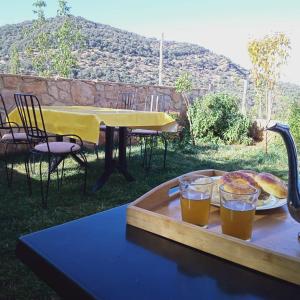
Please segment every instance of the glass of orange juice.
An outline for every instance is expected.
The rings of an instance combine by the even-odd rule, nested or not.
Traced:
[[[213,183],[213,179],[209,177],[195,174],[191,174],[179,177],[180,197],[182,220],[186,222],[205,227],[207,227],[209,215],[211,198]]]
[[[220,212],[222,228],[222,233],[229,235],[245,240],[250,240],[252,235],[252,230],[257,201],[260,191],[254,187],[250,186],[245,187],[240,190],[238,188],[234,190],[234,193],[231,189],[229,190],[224,184],[219,187],[220,195],[220,205],[221,207]]]

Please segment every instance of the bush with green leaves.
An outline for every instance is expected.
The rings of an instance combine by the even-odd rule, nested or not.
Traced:
[[[192,119],[193,132],[197,142],[207,142],[221,144],[251,144],[251,139],[249,135],[249,129],[251,125],[250,119],[246,117],[239,112],[238,101],[234,96],[222,93],[210,94],[200,98],[196,99],[191,107],[189,112]]]
[[[300,142],[300,105],[295,103],[291,106],[290,111],[289,117],[288,119],[288,123],[290,127],[292,135],[293,135],[295,141],[299,146]]]

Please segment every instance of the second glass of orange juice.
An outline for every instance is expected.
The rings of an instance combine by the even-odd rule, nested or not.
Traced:
[[[252,235],[252,230],[259,190],[251,186],[248,186],[247,191],[236,191],[234,192],[226,190],[225,185],[221,185],[219,188],[220,192],[220,201],[221,207],[220,212],[222,228],[222,233],[229,235],[245,240],[250,240]]]

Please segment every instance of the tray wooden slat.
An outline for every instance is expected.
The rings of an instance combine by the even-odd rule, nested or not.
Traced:
[[[297,238],[297,234],[300,229],[300,225],[291,218],[288,213],[286,207],[265,211],[256,212],[254,223],[252,242],[247,242],[221,233],[221,229],[219,213],[219,208],[211,206],[209,225],[207,229],[181,221],[181,217],[180,204],[177,193],[169,195],[169,190],[178,185],[178,177],[153,189],[129,205],[127,212],[127,223],[183,244],[214,255],[272,276],[300,285],[300,243]],[[213,170],[204,170],[197,173],[209,176],[220,176],[225,172]]]

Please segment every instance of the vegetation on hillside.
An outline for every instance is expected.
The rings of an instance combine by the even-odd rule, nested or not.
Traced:
[[[109,26],[85,20],[84,18],[72,16],[72,21],[81,31],[86,40],[86,47],[81,56],[78,73],[74,72],[73,76],[81,78],[86,78],[148,84],[157,84],[158,65],[159,55],[159,41],[153,38],[148,38]],[[217,55],[206,49],[197,45],[167,41],[164,44],[164,85],[173,85],[177,77],[184,71],[190,72],[193,76],[195,86],[206,88],[215,84],[224,84],[233,85],[235,80],[244,76],[248,72],[234,63],[224,56]],[[23,22],[23,23],[12,25],[7,25],[0,27],[0,45],[1,70],[6,72],[6,61],[9,56],[10,47],[16,42],[16,46],[21,53],[31,41],[23,33],[25,28],[31,28],[32,22]],[[56,31],[61,25],[63,21],[62,17],[49,18],[44,31]],[[32,73],[32,68],[23,56],[23,73]]]

